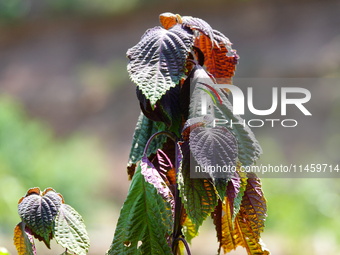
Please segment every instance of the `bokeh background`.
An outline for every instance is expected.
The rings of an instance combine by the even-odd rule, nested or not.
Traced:
[[[125,56],[127,49],[136,44],[146,29],[158,25],[158,15],[166,11],[202,18],[229,37],[241,58],[237,70],[236,77],[253,78],[340,78],[340,1],[289,0],[285,1],[255,0],[224,1],[214,0],[205,1],[195,0],[180,1],[128,0],[0,0],[0,246],[8,249],[12,254],[16,254],[12,240],[14,226],[20,221],[17,211],[17,202],[29,188],[37,186],[42,189],[52,187],[64,195],[65,201],[81,213],[85,221],[91,240],[90,255],[104,254],[112,240],[120,208],[126,196],[129,185],[125,168],[139,108],[135,94],[135,87],[129,80],[126,70],[127,60]],[[340,179],[322,178],[263,178],[263,188],[268,201],[268,217],[263,239],[274,255],[293,255],[340,254]],[[311,132],[306,127],[302,135],[293,131],[282,133],[282,129],[259,129],[254,131],[264,150],[261,162],[279,164],[296,161],[306,162],[317,157],[325,163],[339,163],[340,138],[339,131],[340,122],[339,118],[340,102],[335,94],[329,102],[328,92],[320,87],[318,91],[324,94],[324,102],[317,102],[321,105],[328,101],[327,119],[321,119],[326,124]],[[200,236],[193,240],[192,253],[196,255],[216,254],[217,244],[212,224],[209,219],[202,227]],[[38,254],[56,254],[60,250],[58,244],[52,243],[52,252],[38,244]],[[246,254],[245,250],[239,249],[231,254]],[[325,138],[326,132],[332,132],[332,137]]]

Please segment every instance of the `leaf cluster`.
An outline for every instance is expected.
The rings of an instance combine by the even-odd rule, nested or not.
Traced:
[[[82,218],[79,213],[70,206],[64,203],[64,200],[61,194],[55,192],[52,188],[48,188],[43,191],[36,187],[28,190],[26,196],[20,199],[18,205],[18,212],[22,221],[15,227],[14,234],[14,243],[19,255],[35,255],[37,254],[34,242],[34,238],[44,242],[47,247],[50,248],[50,241],[55,237],[56,242],[66,249],[63,254],[69,254],[84,255],[87,253],[89,246],[89,238]]]
[[[214,119],[222,119],[238,123],[242,122],[242,117],[233,114],[228,91],[214,88],[217,83],[230,84],[239,58],[227,37],[213,28],[202,19],[164,12],[160,17],[161,25],[147,30],[138,43],[127,51],[129,61],[128,70],[131,79],[137,86],[136,90],[141,110],[134,136],[128,166],[128,175],[132,181],[128,196],[122,208],[114,239],[107,254],[184,254],[184,250],[190,254],[187,242],[197,235],[200,226],[209,215],[213,218],[219,243],[218,252],[226,253],[239,246],[244,246],[249,254],[270,254],[261,241],[260,235],[263,230],[266,216],[266,202],[262,192],[260,180],[253,174],[246,174],[241,171],[241,166],[249,166],[254,164],[262,152],[261,147],[249,127],[241,125],[230,127],[213,125]],[[193,178],[191,170],[194,164],[204,168],[216,165],[233,167],[237,171],[231,171],[221,176],[213,172],[207,172],[199,178]],[[202,116],[202,110],[207,104],[204,98],[208,101],[207,114]]]

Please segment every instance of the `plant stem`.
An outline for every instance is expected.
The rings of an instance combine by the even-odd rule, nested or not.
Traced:
[[[182,227],[180,223],[181,223],[182,205],[181,199],[178,188],[178,184],[176,180],[175,189],[174,199],[175,201],[174,218],[173,237],[172,249],[174,254],[176,254],[178,246],[178,240],[182,241],[186,247],[187,251],[189,250],[189,247],[187,243],[184,238],[181,237],[182,233]],[[180,154],[179,148],[177,142],[178,142],[178,138],[173,133],[166,131],[161,131],[152,135],[145,146],[143,153],[145,158],[147,155],[147,151],[153,139],[160,135],[165,135],[171,139],[175,144],[175,160],[174,165],[177,176],[179,169],[179,162],[178,158]],[[187,254],[190,254],[190,250],[189,253]]]
[[[154,133],[149,139],[146,145],[145,146],[143,153],[145,157],[148,154],[146,154],[149,147],[151,143],[154,138],[160,135],[165,135],[171,139],[175,144],[177,147],[177,138],[173,133],[166,131],[161,131]],[[177,160],[177,158],[175,163],[176,165]]]

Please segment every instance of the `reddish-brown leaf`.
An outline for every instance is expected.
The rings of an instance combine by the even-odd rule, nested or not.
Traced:
[[[229,52],[225,45],[221,43],[218,45],[214,44],[213,46],[212,42],[208,36],[202,34],[198,38],[197,36],[194,45],[200,49],[203,53],[205,57],[205,62],[204,62],[208,72],[216,79],[217,83],[222,84],[231,84],[231,77],[233,77],[235,72],[238,59],[238,55],[234,52]]]
[[[182,17],[178,14],[175,14],[168,12],[164,13],[161,13],[159,17],[161,25],[166,29],[170,29],[171,28],[178,23],[182,23],[181,18]]]
[[[241,206],[237,214],[234,223],[232,215],[233,208],[230,206],[231,202],[229,201],[230,197],[226,196],[224,202],[219,202],[219,203],[212,214],[213,219],[217,233],[217,237],[220,244],[219,253],[222,248],[224,253],[227,253],[239,246],[245,247],[249,255],[266,255],[270,253],[264,246],[260,238],[260,233],[263,229],[265,214],[265,201],[263,197],[259,180],[254,175],[250,175],[248,180],[246,190],[244,193]],[[259,205],[262,209],[258,209]],[[256,218],[259,222],[255,222]]]
[[[260,233],[263,231],[266,214],[266,202],[261,189],[261,185],[260,180],[255,174],[251,173],[248,176],[246,189],[243,196],[240,209],[236,217],[235,224],[235,229],[238,229],[239,235],[242,238],[243,242],[242,246],[246,248],[249,255],[265,255],[270,254],[268,250],[265,247],[260,237]]]
[[[231,211],[229,205],[228,197],[225,197],[225,199],[223,203],[221,203],[221,212],[220,212],[215,215],[221,217],[219,221],[214,220],[215,226],[217,222],[218,223],[222,224],[217,228],[216,227],[218,239],[220,243],[219,252],[223,249],[224,253],[230,252],[230,251],[235,249],[239,246],[243,246],[243,241],[242,236],[240,232],[240,229],[236,228],[233,222],[232,221],[232,216]]]
[[[260,179],[256,175],[252,173],[251,175],[248,175],[246,190],[245,191],[242,199],[241,206],[245,210],[242,210],[243,217],[246,217],[249,222],[253,232],[259,237],[264,228],[264,224],[266,216],[267,216],[266,211],[267,211],[266,202],[261,187]]]
[[[240,239],[241,238],[242,238],[243,242],[242,246],[246,248],[248,255],[269,255],[270,253],[262,242],[259,235],[256,234],[252,227],[252,223],[250,222],[249,218],[245,217],[246,213],[246,209],[241,206],[240,210],[236,218],[235,223],[235,229],[238,229]]]

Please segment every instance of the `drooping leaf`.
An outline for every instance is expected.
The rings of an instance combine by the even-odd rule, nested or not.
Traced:
[[[130,180],[134,174],[136,163],[141,160],[144,152],[144,148],[147,142],[152,135],[157,132],[165,130],[165,125],[159,122],[155,122],[149,119],[141,112],[136,125],[135,133],[134,132],[132,144],[129,157],[128,166],[128,173]],[[158,149],[161,148],[167,139],[165,136],[157,136],[151,143],[147,152],[148,156],[152,154],[157,152]]]
[[[21,222],[15,227],[14,232],[14,239],[13,237],[15,247],[16,247],[18,254],[19,255],[36,255],[36,251],[33,237],[29,229],[25,227],[25,222]]]
[[[243,217],[247,217],[247,219],[250,224],[252,231],[256,237],[259,237],[264,228],[264,223],[267,215],[266,212],[267,211],[266,202],[261,187],[260,179],[253,173],[249,173],[248,176],[246,189],[242,198],[241,207],[243,207],[242,214]]]
[[[237,142],[234,136],[229,132],[227,128],[219,126],[210,128],[206,127],[197,127],[191,130],[189,138],[190,149],[195,159],[202,168],[210,169],[209,173],[213,179],[218,178],[231,178],[235,173],[235,169],[237,154]]]
[[[249,255],[258,255],[256,254],[265,255],[270,253],[264,246],[260,238],[260,233],[263,229],[264,220],[266,215],[265,208],[266,208],[265,203],[259,182],[259,179],[252,175],[251,174],[247,180],[242,173],[239,181],[230,181],[227,188],[230,189],[223,203],[220,202],[212,215],[217,233],[217,237],[220,244],[220,249],[222,248],[225,254],[238,247],[236,246],[242,246],[246,248]],[[243,197],[241,206],[237,210],[235,207],[239,196]],[[239,192],[235,191],[236,187],[230,188],[235,185],[235,186],[239,186]],[[230,198],[234,197],[234,203],[231,203]],[[243,185],[245,181],[247,185]],[[235,192],[238,195],[235,197]],[[248,190],[246,194],[245,189]]]
[[[248,218],[243,216],[246,214],[245,209],[241,206],[240,212],[238,214],[235,220],[235,229],[236,229],[238,233],[236,236],[243,239],[243,243],[242,246],[246,248],[248,255],[269,255],[270,253],[262,241],[253,230]]]
[[[249,255],[265,255],[270,254],[264,245],[260,237],[260,232],[262,232],[266,215],[266,209],[265,200],[262,193],[260,183],[258,178],[252,174],[248,176],[246,188],[243,197],[241,205],[237,214],[232,228],[230,228],[230,222],[233,222],[231,215],[226,218],[225,217],[230,211],[230,202],[227,201],[228,197],[226,197],[226,201],[222,208],[225,214],[222,218],[222,229],[226,228],[225,232],[230,234],[221,239],[220,243],[225,253],[235,248],[239,245],[245,247]],[[243,185],[241,183],[241,190]]]
[[[169,187],[164,181],[160,174],[154,166],[149,160],[147,157],[143,157],[141,163],[140,162],[141,168],[141,172],[145,179],[145,181],[153,185],[164,200],[168,202],[171,206],[172,211],[174,214],[174,206],[175,206],[174,202],[174,198],[172,193]]]
[[[55,221],[54,232],[55,238],[58,244],[59,244],[70,252],[79,255],[84,255],[87,253],[89,246],[89,238],[86,229],[85,225],[81,216],[77,211],[70,206],[66,204],[62,204],[59,211]]]
[[[239,229],[235,228],[233,223],[230,209],[228,199],[226,196],[223,202],[219,201],[219,203],[212,215],[217,233],[218,242],[220,243],[219,248],[219,254],[222,247],[224,252],[225,253],[237,248],[237,246],[243,246],[243,241],[242,236],[239,232]]]
[[[181,146],[183,157],[182,167],[179,172],[177,177],[180,193],[186,213],[193,223],[198,228],[214,209],[217,204],[217,196],[216,191],[213,184],[209,179],[201,178],[190,178],[190,161],[194,159],[190,155],[189,145],[188,142],[184,142]]]
[[[34,236],[40,240],[44,241],[44,242],[48,248],[51,240],[53,236],[53,223],[56,216],[62,203],[62,198],[52,189],[46,189],[42,196],[34,192],[27,192],[28,195],[19,201],[18,212],[22,220],[31,230]]]
[[[148,30],[142,37],[140,42],[136,45],[128,50],[127,55],[129,59],[128,70],[130,76],[132,80],[140,89],[147,99],[149,99],[152,106],[172,87],[176,86],[184,75],[185,69],[186,59],[193,43],[193,37],[191,31],[182,27],[182,26],[178,24],[167,30],[158,26]]]
[[[54,201],[54,200],[59,201],[60,199],[61,203],[64,203],[64,199],[62,195],[61,194],[56,192],[53,188],[47,188],[40,194],[44,197],[46,197]],[[56,196],[56,195],[59,197],[58,199]],[[59,203],[58,201],[57,203]]]
[[[145,182],[143,175],[141,173],[141,166],[138,166],[130,187],[128,195],[121,210],[115,233],[114,239],[107,254],[110,255],[147,254],[153,255],[157,254],[171,255],[172,253],[170,248],[166,240],[170,236],[172,228],[172,215],[170,207],[157,192],[155,188],[152,184]]]

